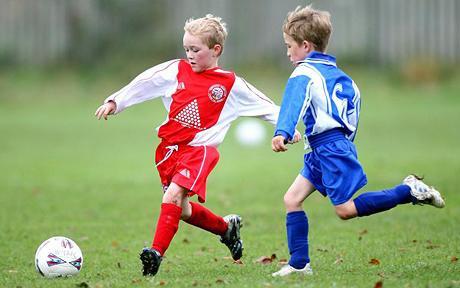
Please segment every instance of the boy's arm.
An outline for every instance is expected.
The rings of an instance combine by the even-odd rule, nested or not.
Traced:
[[[297,124],[310,102],[310,97],[309,88],[311,84],[311,79],[304,75],[299,75],[290,77],[286,86],[276,127],[274,135],[276,139],[282,139],[282,142],[288,142],[293,140],[295,133],[295,128]],[[278,151],[284,151],[282,148]]]
[[[99,118],[112,114],[116,114],[133,105],[165,95],[169,91],[175,89],[177,85],[177,80],[178,62],[181,60],[172,60],[167,62],[157,65],[145,71],[139,75],[127,85],[118,91],[106,98],[103,105],[98,108],[95,115]]]

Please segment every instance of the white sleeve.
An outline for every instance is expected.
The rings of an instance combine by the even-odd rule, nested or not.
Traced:
[[[261,92],[249,83],[240,77],[236,77],[235,82],[232,88],[232,93],[234,93],[236,98],[238,102],[238,116],[249,116],[256,117],[275,125],[277,121],[280,108],[274,102]]]
[[[105,99],[104,103],[110,101],[114,101],[117,107],[115,114],[119,113],[125,109],[133,105],[165,95],[169,91],[174,90],[177,86],[177,82],[178,64],[180,60],[172,60],[152,67],[140,74],[127,85],[118,91],[114,93]]]

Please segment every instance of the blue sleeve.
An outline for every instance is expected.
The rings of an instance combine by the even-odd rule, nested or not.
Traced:
[[[293,77],[288,80],[285,90],[275,131],[274,136],[281,135],[288,141],[292,140],[294,135],[296,126],[298,122],[303,107],[307,96],[306,94],[308,85],[311,79],[304,75],[298,75],[300,76]]]

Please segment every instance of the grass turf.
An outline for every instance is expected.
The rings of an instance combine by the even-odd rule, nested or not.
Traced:
[[[276,280],[269,275],[278,269],[280,260],[288,258],[284,224],[285,214],[281,197],[302,166],[302,145],[292,146],[287,153],[277,154],[271,152],[268,138],[265,144],[257,148],[242,147],[233,139],[233,128],[220,148],[221,160],[209,179],[207,207],[219,214],[237,213],[243,216],[245,223],[242,233],[245,249],[242,265],[232,263],[226,247],[220,244],[216,236],[182,223],[156,278],[141,277],[138,255],[141,248],[151,242],[162,195],[157,174],[152,164],[154,147],[159,143],[152,128],[164,121],[165,113],[159,100],[138,105],[107,121],[96,121],[92,115],[104,97],[129,80],[95,75],[95,80],[73,73],[57,73],[45,76],[39,74],[18,72],[1,75],[0,80],[0,200],[2,204],[0,225],[0,287],[146,287],[156,286],[179,287],[201,286],[262,287],[372,287],[381,280],[384,287],[460,287],[460,273],[457,259],[460,255],[458,176],[460,172],[460,135],[457,124],[460,107],[458,77],[440,84],[418,87],[398,83],[393,85],[385,74],[369,71],[351,72],[361,89],[363,102],[360,126],[356,142],[360,159],[368,175],[369,183],[361,192],[394,186],[410,173],[425,175],[428,183],[436,186],[445,196],[447,204],[445,209],[407,205],[373,216],[346,221],[338,220],[329,201],[316,193],[304,202],[310,223],[310,250],[314,275],[307,278],[296,276]],[[68,236],[78,243],[84,254],[84,266],[79,276],[66,279],[44,279],[35,272],[33,261],[35,250],[42,241],[54,235]],[[279,103],[285,79],[271,73],[259,78],[249,74],[247,78]],[[276,259],[268,265],[259,264],[256,259],[276,253]],[[273,129],[266,124],[268,134]]]

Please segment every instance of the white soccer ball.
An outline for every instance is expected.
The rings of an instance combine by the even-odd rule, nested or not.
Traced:
[[[35,255],[35,266],[37,271],[43,276],[48,278],[73,276],[79,273],[83,265],[83,256],[81,250],[74,241],[66,237],[56,236],[44,241],[38,248]]]
[[[266,137],[266,130],[260,120],[256,119],[246,119],[237,124],[235,135],[237,140],[241,145],[248,146],[257,146],[261,144],[265,141]]]

